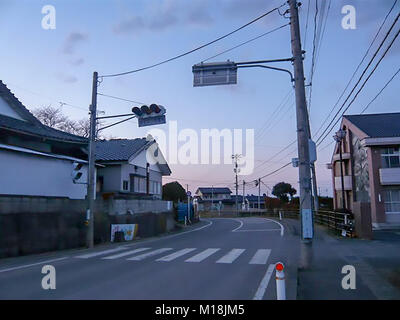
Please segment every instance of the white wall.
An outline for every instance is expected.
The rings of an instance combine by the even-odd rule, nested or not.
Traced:
[[[103,168],[103,167],[98,168],[97,171],[98,176],[103,176],[104,185],[103,186],[103,192],[114,192],[122,190],[121,168],[121,165],[108,165],[108,166]]]
[[[21,120],[25,120],[19,116],[8,104],[1,96],[0,99],[0,114],[15,118]]]
[[[0,194],[17,195],[43,196],[62,197],[68,197],[72,199],[85,199],[86,191],[86,184],[74,184],[71,177],[73,161],[46,157],[31,154],[0,149]],[[82,182],[86,182],[86,166],[84,166],[84,174],[81,179]]]

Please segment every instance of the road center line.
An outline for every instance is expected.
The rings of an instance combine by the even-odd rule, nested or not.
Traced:
[[[284,234],[284,228],[282,224],[274,220],[266,218],[263,218],[269,221],[273,222],[279,225],[281,229],[281,236],[285,235]]]
[[[260,283],[258,288],[253,298],[253,300],[262,300],[268,285],[271,277],[274,271],[275,265],[276,264],[270,264],[263,278]]]
[[[0,270],[0,273],[5,272],[21,269],[43,264],[47,264],[47,263],[59,261],[67,259],[69,257],[64,257],[60,258],[48,260],[43,261],[36,263],[24,265],[14,267],[3,269]]]
[[[233,230],[231,231],[234,232],[235,232],[240,229],[243,225],[243,221],[242,220],[232,219],[235,221],[240,222],[240,226],[236,228]]]

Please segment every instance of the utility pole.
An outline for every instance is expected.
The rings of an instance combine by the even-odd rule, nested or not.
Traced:
[[[315,163],[313,163],[311,164],[312,176],[313,189],[314,199],[314,210],[317,212],[319,209],[319,194],[317,186],[316,176]]]
[[[236,196],[235,201],[236,209],[236,213],[238,216],[238,169],[238,158],[241,156],[238,154],[234,154],[236,155],[232,155],[232,159],[236,160],[235,161],[235,166],[234,170],[235,176],[235,182]]]
[[[261,180],[259,177],[258,182],[258,208],[260,211],[260,190]]]
[[[94,244],[94,208],[95,186],[95,156],[96,128],[97,106],[97,96],[98,74],[97,72],[93,72],[92,97],[92,101],[90,107],[90,122],[89,145],[89,163],[88,172],[87,195],[88,204],[87,219],[87,234],[86,243],[88,248],[92,248]]]
[[[298,4],[296,0],[288,0],[290,17],[291,41],[293,60],[295,85],[296,107],[297,129],[298,156],[299,160],[300,200],[300,209],[303,243],[312,244],[313,232],[312,202],[311,187],[311,174],[310,165],[309,144],[308,140],[310,135],[304,83],[303,56],[303,52],[301,46],[299,21],[298,12]]]
[[[213,184],[212,186],[212,191],[211,204],[211,211],[213,211]]]
[[[245,208],[245,185],[246,183],[243,179],[243,190],[242,205],[242,209]]]

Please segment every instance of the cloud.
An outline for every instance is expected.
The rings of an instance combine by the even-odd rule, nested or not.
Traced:
[[[74,83],[78,81],[78,78],[72,75],[67,74],[60,72],[55,75],[56,77],[57,78],[63,82],[68,83]]]
[[[63,48],[62,51],[64,54],[71,54],[75,53],[76,48],[79,44],[88,40],[88,36],[86,34],[78,32],[71,32],[67,37],[64,42]]]
[[[140,31],[146,28],[142,18],[138,16],[134,16],[129,18],[122,21],[113,27],[113,32],[117,34],[132,34],[133,32]]]
[[[197,0],[186,1],[180,0],[165,0],[160,3],[148,2],[148,5],[144,9],[142,15],[133,15],[120,21],[112,27],[113,33],[121,35],[130,35],[145,31],[155,32],[164,31],[178,25],[191,25],[204,27],[213,23],[213,19],[209,12],[209,5],[213,2],[206,0],[201,1]]]
[[[83,64],[85,60],[83,59],[85,58],[75,58],[77,59],[73,59],[69,60],[69,63],[74,66],[78,66]]]
[[[204,3],[203,4],[199,4],[195,5],[191,8],[187,14],[185,22],[189,24],[200,26],[207,26],[211,25],[214,21],[208,10],[208,6],[205,6]]]

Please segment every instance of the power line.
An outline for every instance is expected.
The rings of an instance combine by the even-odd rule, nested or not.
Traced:
[[[229,49],[225,50],[202,61],[203,62],[210,60],[216,57],[231,51],[244,45],[256,40],[265,36],[281,29],[290,24],[288,23],[286,24],[281,26],[264,33],[258,36],[246,41],[239,44]]]
[[[325,122],[326,123],[344,95],[351,83],[368,54],[379,34],[384,25],[385,24],[388,17],[392,11],[398,0],[395,0],[395,1],[391,8],[385,17],[377,32],[368,48],[360,62],[356,68],[346,86],[336,102],[326,118],[324,120],[314,135],[315,136],[319,133],[324,126]]]
[[[293,162],[288,162],[290,163],[287,163],[279,168],[259,178],[259,179],[263,179],[264,178],[272,175],[280,171],[291,164]]]
[[[110,95],[100,93],[96,93],[99,95],[115,99],[123,101],[130,102],[137,104],[140,104],[143,105],[147,103],[141,102],[140,102],[128,99],[118,97]]]
[[[307,14],[305,30],[304,35],[304,47],[306,50],[307,34],[309,19],[310,7],[311,3],[309,2],[312,0],[308,0],[307,10]]]
[[[281,116],[278,121],[274,121],[278,115],[285,107],[290,100],[290,93],[292,93],[292,88],[288,93],[282,101],[277,107],[274,111],[269,117],[262,127],[260,131],[258,131],[256,136],[255,139],[260,139],[268,130],[272,128],[274,124],[278,123],[282,118]]]
[[[352,100],[349,104],[345,109],[342,114],[343,117],[343,115],[350,107],[366,84],[379,65],[380,63],[386,55],[389,50],[400,33],[400,28],[392,40],[388,47],[385,51],[382,56],[377,63],[374,68],[370,73]],[[333,129],[336,124],[340,121],[340,116],[335,122],[332,127],[320,141],[319,144],[324,140]],[[399,13],[398,18],[400,15]]]
[[[18,85],[10,83],[7,83],[7,85],[10,85],[25,91],[35,95],[40,96],[47,99],[48,100],[59,103],[61,107],[65,105],[68,106],[78,109],[86,111],[88,111],[88,108],[83,108],[85,107],[78,106],[68,103],[59,100],[39,93],[33,91],[29,89],[24,88]]]
[[[257,166],[254,170],[258,169],[259,168],[264,165],[264,164],[269,162],[269,161],[273,159],[284,151],[291,147],[291,146],[297,142],[297,139],[293,141],[288,145],[282,149],[266,160],[262,163]]]
[[[180,58],[190,54],[201,49],[217,42],[243,29],[261,19],[277,10],[282,7],[286,5],[286,1],[284,4],[269,11],[256,18],[236,29],[220,37],[202,45],[191,50],[173,57],[151,65],[137,69],[125,72],[100,76],[100,78],[121,76],[153,68]]]
[[[372,57],[356,83],[351,91],[348,95],[344,102],[332,119],[321,135],[318,137],[317,142],[320,140],[327,131],[332,123],[336,120],[335,119],[340,112],[344,107],[347,102],[355,90],[375,58],[387,39],[393,28],[397,22],[400,16],[400,14],[398,14],[392,25]],[[383,55],[378,62],[374,69],[371,73],[367,79],[367,81],[372,74],[380,63],[385,55],[392,45],[398,34],[397,34]],[[358,94],[361,90],[360,89],[356,95],[357,96]],[[363,86],[364,86],[366,82],[364,82]],[[332,129],[328,132],[329,135],[329,133]],[[334,125],[337,123],[336,121]]]
[[[395,77],[399,74],[400,70],[400,67],[384,86],[377,94],[367,105],[361,112],[360,114],[364,113],[369,107],[378,97],[385,89]]]

